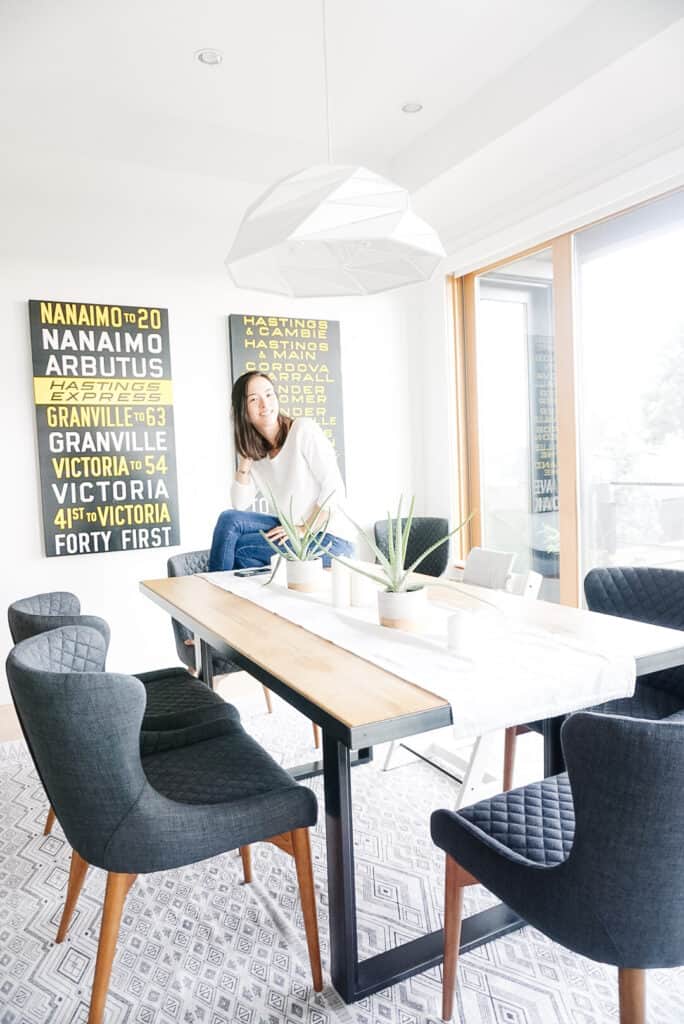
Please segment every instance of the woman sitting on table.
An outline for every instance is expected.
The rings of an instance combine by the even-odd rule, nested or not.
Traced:
[[[284,514],[289,516],[291,503],[293,519],[302,535],[308,526],[323,528],[327,524],[327,531],[319,542],[334,555],[352,555],[353,545],[349,538],[353,529],[342,513],[345,492],[333,448],[316,421],[305,417],[293,419],[281,413],[272,380],[265,374],[253,371],[241,375],[233,385],[232,398],[234,435],[238,466],[230,492],[234,508],[220,514],[214,531],[209,562],[209,571],[230,570],[268,565],[274,553],[260,531],[276,544],[283,544],[286,539],[285,530],[275,516],[252,512],[249,507],[259,489],[265,496],[270,494]],[[331,559],[328,554],[323,563],[329,567]]]

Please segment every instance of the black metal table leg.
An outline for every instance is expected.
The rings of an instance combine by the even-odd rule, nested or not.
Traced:
[[[345,1002],[353,1002],[357,997],[358,946],[357,941],[352,811],[351,796],[350,750],[340,742],[324,734],[323,739],[324,780],[326,824],[330,945],[330,968],[333,985]]]
[[[565,766],[560,737],[561,727],[567,716],[562,716],[544,720],[543,725],[544,751],[544,775],[547,777],[561,773],[565,770]]]
[[[350,750],[342,743],[324,734],[323,742],[328,882],[330,951],[330,968],[333,985],[345,1002],[350,1003],[439,964],[443,958],[443,931],[435,931],[359,962],[358,953],[351,789],[351,767]],[[523,926],[524,922],[505,906],[500,904],[464,920],[461,949],[465,952]]]
[[[354,999],[358,1000],[416,974],[421,973],[441,963],[443,959],[444,939],[442,930],[437,930],[359,962],[357,969],[357,983]],[[504,904],[497,904],[492,907],[465,918],[462,925],[460,952],[465,953],[481,945],[497,939],[524,926],[525,922]]]
[[[288,769],[296,778],[302,779],[323,773],[326,813],[330,947],[330,970],[333,985],[345,1002],[351,1003],[441,963],[443,956],[443,931],[437,930],[360,961],[358,950],[351,788],[351,766],[372,761],[373,747],[360,747],[354,757],[350,746],[323,728],[323,760]],[[466,952],[523,926],[524,922],[505,906],[499,904],[463,920],[461,951]],[[560,755],[560,719],[547,723],[545,746],[550,751],[548,764]],[[200,644],[202,679],[213,688],[212,647],[203,639]],[[278,692],[283,688],[273,677],[242,657],[247,670]]]
[[[321,759],[292,767],[287,767],[287,771],[298,781],[320,776],[324,774],[324,763]],[[355,767],[364,765],[373,761],[373,747],[360,749],[350,758],[350,767]]]
[[[212,647],[204,640],[200,638],[200,669],[199,676],[212,691],[214,687]]]

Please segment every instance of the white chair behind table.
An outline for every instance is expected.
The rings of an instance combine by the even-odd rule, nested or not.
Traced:
[[[500,736],[497,731],[477,738],[472,746],[460,742],[457,748],[447,747],[437,742],[432,743],[418,755],[424,760],[456,777],[456,772],[462,780],[455,803],[455,809],[500,790],[501,780],[489,771],[487,766],[500,759]],[[448,572],[450,578],[491,589],[503,590],[530,600],[537,599],[544,578],[538,572],[512,573],[512,567],[517,555],[483,548],[473,548],[468,556],[462,571],[457,570]],[[388,770],[397,745],[397,740],[390,745],[383,769]],[[465,753],[461,756],[458,748],[465,748]]]
[[[506,588],[510,593],[530,599],[537,599],[540,591],[543,580],[543,575],[534,571],[530,571],[526,573],[513,573]]]
[[[516,557],[515,553],[502,552],[478,547],[474,547],[470,552],[465,563],[462,578],[462,582],[488,588],[501,590],[505,589],[512,575],[512,568]]]

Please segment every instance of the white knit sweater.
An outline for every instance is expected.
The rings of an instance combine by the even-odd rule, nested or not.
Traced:
[[[355,541],[355,529],[342,513],[345,502],[345,491],[333,448],[317,423],[312,419],[301,417],[294,421],[284,445],[274,458],[265,458],[253,463],[248,481],[244,483],[232,481],[231,496],[234,508],[244,510],[250,505],[259,490],[267,500],[271,493],[280,508],[289,517],[291,505],[294,522],[301,523],[308,520],[315,506],[324,506],[331,513],[327,532],[339,537]]]

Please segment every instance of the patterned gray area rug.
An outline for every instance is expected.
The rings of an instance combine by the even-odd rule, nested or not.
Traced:
[[[329,985],[319,996],[312,990],[293,865],[285,853],[261,843],[253,848],[253,884],[242,885],[239,856],[233,853],[180,870],[140,877],[131,891],[124,912],[106,1010],[106,1024],[225,1024],[414,1024],[439,1021],[441,975],[436,969],[347,1007]],[[58,824],[48,838],[42,835],[47,803],[22,743],[0,744],[0,1024],[86,1022],[104,889],[104,873],[91,868],[66,942],[58,947],[54,942],[68,875],[70,851]],[[443,862],[429,839],[428,819],[432,808],[452,805],[454,793],[450,780],[420,762],[383,774],[379,762],[353,770],[359,942],[365,956],[440,926]],[[575,956],[528,928],[461,958],[456,1019],[471,1024],[607,1024],[618,1020],[616,970]],[[310,724],[279,701],[272,716],[261,713],[258,703],[239,702],[246,726],[280,760],[297,763],[312,759]],[[684,970],[649,973],[649,1022],[678,1024],[684,1020]],[[322,812],[312,841],[324,968],[327,972],[327,914],[323,798],[320,780],[313,780]],[[467,913],[492,901],[484,890],[473,889],[467,897]]]

